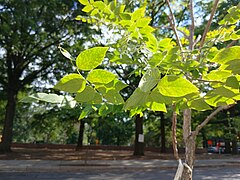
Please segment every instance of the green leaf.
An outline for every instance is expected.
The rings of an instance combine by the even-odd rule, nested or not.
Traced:
[[[135,108],[130,110],[130,117],[132,117],[138,114],[139,114],[141,118],[143,115],[143,111],[147,108],[139,107],[139,108]]]
[[[37,94],[33,94],[25,98],[24,98],[19,102],[32,103],[30,102],[35,102],[36,100],[41,101],[43,101],[51,103],[55,103],[62,104],[63,100],[64,100],[64,96],[51,93],[35,93]]]
[[[149,93],[144,92],[139,88],[137,88],[133,93],[127,100],[125,104],[124,110],[125,109],[132,109],[140,107],[144,107],[147,101],[147,100]]]
[[[146,104],[147,106],[148,107],[153,111],[156,111],[167,112],[166,105],[163,103],[153,102],[149,102]]]
[[[151,68],[146,71],[144,75],[141,79],[139,83],[138,87],[144,92],[150,91],[152,88],[156,86],[160,79],[160,70],[159,72],[158,68]]]
[[[87,0],[77,0],[83,5],[88,5],[89,3],[89,1]]]
[[[127,13],[121,13],[120,16],[122,20],[131,20],[131,14]]]
[[[92,104],[90,103],[97,104],[98,104],[102,102],[102,98],[101,95],[96,92],[92,87],[88,86],[86,86],[85,90],[80,93],[77,93],[76,97],[75,98],[76,101],[80,103],[87,103]]]
[[[75,60],[74,59],[68,51],[61,47],[59,47],[60,52],[67,58],[71,60]]]
[[[112,90],[110,90],[105,94],[103,96],[107,101],[108,103],[117,104],[123,104],[124,102],[123,98],[122,97],[118,92],[119,91]]]
[[[82,10],[82,11],[87,13],[93,10],[95,8],[93,6],[89,4],[90,5],[86,5]]]
[[[153,67],[155,67],[159,65],[163,59],[163,57],[162,53],[157,53],[153,54],[153,55],[150,59],[148,63]]]
[[[95,69],[93,70],[89,73],[89,74],[87,78],[88,81],[94,84],[94,83],[98,83],[107,84],[114,80],[116,77],[117,76],[112,73],[106,70],[100,69]]]
[[[234,89],[237,89],[238,91],[239,87],[239,83],[238,79],[234,76],[231,76],[227,78],[226,82],[226,86],[230,87]]]
[[[213,91],[210,91],[210,93],[209,91],[205,97],[205,99],[206,103],[207,103],[211,106],[217,107],[220,106],[224,106],[229,104],[233,104],[236,102],[231,98],[223,97],[223,96],[215,94]]]
[[[182,97],[192,93],[198,93],[198,88],[190,82],[182,77],[180,77],[173,75],[170,75],[163,77],[157,86],[161,94],[165,96],[176,97]]]
[[[135,20],[143,18],[145,14],[145,8],[140,8],[138,9],[132,13],[132,17],[131,20],[135,21]]]
[[[139,27],[143,27],[148,26],[149,22],[150,24],[151,18],[140,18],[142,19],[138,19],[136,23],[136,26]]]
[[[104,2],[100,1],[95,1],[93,4],[93,6],[99,9],[104,10],[106,6],[106,4]]]
[[[74,74],[70,74],[63,77],[54,87],[56,89],[71,93],[80,92],[84,90],[86,85],[86,81],[80,74],[72,73]]]
[[[236,6],[231,7],[228,11],[228,14],[225,16],[223,20],[218,23],[221,25],[226,24],[230,25],[228,24],[233,24],[237,23],[240,19],[240,3]]]
[[[199,98],[195,99],[189,102],[188,103],[189,108],[194,109],[198,111],[199,111],[211,110],[211,107],[205,102],[203,98]]]
[[[86,70],[87,71],[95,68],[101,64],[103,60],[108,49],[108,47],[96,47],[89,49],[82,52],[78,55],[76,62],[77,67],[82,70]]]
[[[79,120],[80,120],[84,118],[93,111],[93,109],[91,105],[89,105],[85,107],[82,111],[78,119]]]
[[[105,116],[113,111],[113,107],[114,106],[110,105],[103,104],[99,109],[98,114],[101,116]]]
[[[231,98],[237,95],[238,94],[234,94],[236,93],[227,88],[223,86],[222,86],[220,87],[219,87],[213,90],[214,93],[218,95],[220,95],[224,97]],[[239,91],[238,92],[239,94]]]
[[[222,69],[228,70],[235,74],[240,74],[240,56],[239,59],[237,59],[229,61],[225,64],[220,67]]]
[[[233,60],[238,59],[240,58],[240,46],[232,46],[234,47],[226,48],[224,49],[217,54],[211,61],[211,62],[215,62],[220,64],[224,64],[228,62]]]
[[[232,75],[231,72],[224,70],[214,70],[210,72],[210,73],[203,77],[203,79],[208,80],[216,81],[220,81],[224,82],[222,81],[226,80],[226,78]]]

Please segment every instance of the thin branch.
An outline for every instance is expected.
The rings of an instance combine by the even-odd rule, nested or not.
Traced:
[[[232,42],[227,45],[227,48],[229,48],[236,44],[237,42],[237,40],[233,40]]]
[[[173,31],[174,31],[174,33],[176,37],[177,44],[179,45],[181,51],[183,51],[182,45],[180,39],[178,35],[176,26],[175,17],[172,11],[172,10],[169,0],[166,0],[167,3],[169,8],[170,14],[168,16],[169,21]]]
[[[194,15],[193,0],[190,0],[189,5],[190,14],[191,18],[190,32],[189,41],[189,49],[192,50],[194,49],[194,38],[195,24]]]
[[[218,5],[219,1],[220,0],[215,0],[213,7],[211,12],[210,19],[209,19],[204,31],[201,42],[200,43],[200,50],[202,48],[206,38],[206,36],[210,28],[212,21]]]
[[[229,109],[230,108],[234,106],[234,104],[229,104],[231,105],[221,106],[219,107],[208,116],[201,124],[197,126],[195,132],[194,130],[194,135],[197,136],[199,132],[210,120],[214,118],[214,116],[218,114],[220,111]]]
[[[179,157],[177,143],[177,137],[176,139],[177,135],[176,131],[177,127],[176,129],[177,123],[177,115],[176,110],[176,106],[174,103],[173,107],[173,111],[174,109],[172,116],[172,141],[174,156],[176,159],[177,160],[181,159]]]

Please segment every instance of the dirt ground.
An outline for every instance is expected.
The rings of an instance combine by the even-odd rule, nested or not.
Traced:
[[[165,160],[174,159],[173,155],[169,153],[162,153],[147,151],[145,151],[145,155],[143,156],[137,157],[139,156],[133,156],[133,152],[128,150],[103,150],[99,149],[95,150],[91,149],[79,149],[81,150],[77,151],[74,149],[59,149],[37,148],[25,148],[13,147],[11,153],[0,154],[0,160],[10,159],[19,160],[29,160],[33,159],[50,160],[118,160],[141,159],[160,159]],[[196,154],[196,159],[206,159],[227,158],[232,157],[233,155],[221,154],[214,154],[202,153],[200,154]],[[182,158],[185,154],[179,154]],[[233,156],[238,156],[239,158],[240,155],[235,155]]]

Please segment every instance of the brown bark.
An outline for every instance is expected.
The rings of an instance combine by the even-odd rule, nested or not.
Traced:
[[[160,116],[161,120],[160,118],[161,127],[160,125],[161,139],[161,153],[166,153],[166,139],[165,135],[166,137],[165,132],[165,120],[164,113],[162,112],[160,112]]]
[[[16,108],[16,104],[17,98],[16,100],[17,94],[17,92],[13,90],[10,89],[8,92],[8,97],[7,102],[6,109],[5,113],[4,126],[2,134],[2,137],[0,145],[0,152],[11,152],[11,146],[13,135],[13,124],[15,113]]]
[[[185,162],[190,168],[190,169],[185,166],[184,167],[183,173],[181,179],[184,180],[192,180],[192,171],[194,163],[195,157],[195,143],[196,135],[191,132],[191,111],[190,109],[186,109],[185,111],[184,109],[184,113],[183,130],[183,136],[185,147]]]
[[[140,115],[137,115],[135,121],[135,138],[134,151],[133,155],[138,156],[144,156],[144,142],[140,142],[138,141],[139,139],[139,134],[143,134],[143,117],[140,117]]]
[[[85,121],[83,120],[81,120],[79,126],[79,133],[77,145],[76,150],[82,149],[81,148],[83,145],[83,140],[85,125]]]

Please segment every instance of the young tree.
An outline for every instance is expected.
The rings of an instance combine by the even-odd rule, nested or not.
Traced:
[[[239,21],[240,17],[239,5],[231,8],[228,13],[219,23],[219,28],[211,31],[210,30],[211,23],[219,2],[215,0],[210,17],[203,34],[200,38],[195,37],[195,29],[194,8],[193,1],[190,0],[188,6],[191,19],[189,29],[184,27],[184,36],[179,36],[176,25],[174,13],[169,1],[165,0],[168,7],[168,16],[170,24],[175,36],[175,39],[167,38],[157,40],[153,34],[154,29],[149,25],[151,18],[145,16],[145,6],[139,8],[132,12],[125,11],[125,5],[118,4],[115,0],[110,3],[99,1],[78,0],[85,6],[82,10],[91,16],[87,17],[78,16],[77,19],[98,25],[113,31],[120,36],[115,45],[109,49],[102,47],[93,48],[82,52],[77,58],[76,63],[78,74],[65,77],[55,86],[58,89],[78,94],[74,97],[78,102],[101,103],[106,101],[110,103],[123,103],[118,93],[120,89],[112,82],[119,82],[113,74],[109,71],[96,69],[102,62],[107,51],[113,56],[107,56],[109,61],[104,61],[104,66],[108,63],[113,64],[124,64],[124,66],[133,65],[134,68],[139,70],[143,75],[137,87],[129,98],[125,102],[124,109],[129,110],[132,116],[138,114],[141,118],[144,110],[161,111],[166,112],[166,106],[171,106],[173,111],[172,120],[173,146],[176,159],[179,160],[179,167],[175,179],[192,179],[192,173],[194,162],[196,138],[202,128],[218,113],[233,106],[236,101],[240,100],[239,85],[240,78],[239,73],[239,60],[240,46],[232,46],[231,41],[235,41],[239,39],[239,30],[235,30],[235,24]],[[176,132],[177,116],[182,112],[183,114],[183,137],[185,145],[185,162],[182,164],[177,151]],[[213,109],[212,113],[197,126],[195,130],[191,129],[192,125],[191,114],[192,110],[203,111]],[[228,47],[217,49],[216,44],[226,41],[230,43]],[[87,77],[83,78],[79,70],[90,71]],[[72,57],[65,51],[63,52],[67,58]],[[71,82],[78,82],[78,87]],[[84,91],[91,92],[87,95]]]

